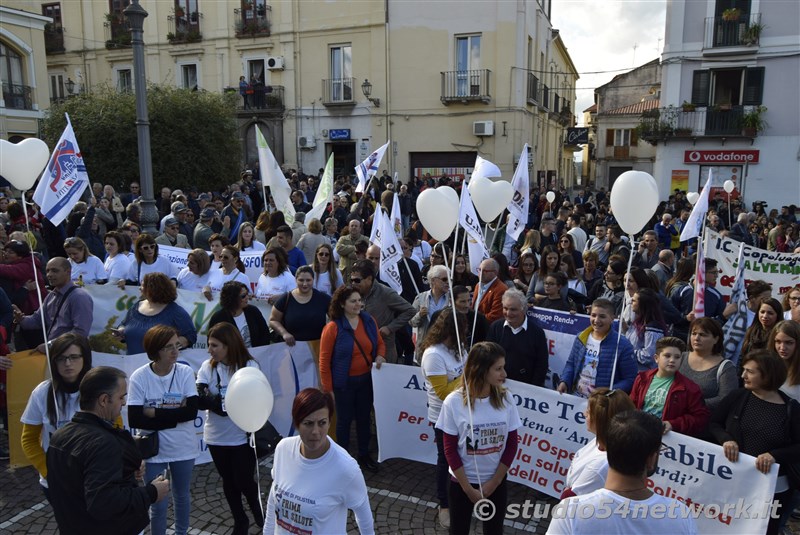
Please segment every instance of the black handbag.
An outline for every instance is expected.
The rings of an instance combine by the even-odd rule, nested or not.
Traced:
[[[145,435],[141,434],[134,435],[133,438],[142,458],[147,459],[154,457],[159,454],[159,436],[157,431]]]
[[[270,422],[267,422],[262,428],[255,432],[255,441],[257,457],[260,459],[272,454],[279,443],[283,438]]]

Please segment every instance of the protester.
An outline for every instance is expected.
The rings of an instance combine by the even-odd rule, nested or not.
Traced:
[[[107,281],[105,268],[102,260],[92,254],[89,250],[85,242],[78,237],[68,238],[64,243],[64,249],[69,258],[71,269],[71,275],[73,282],[84,284],[103,284]]]
[[[322,225],[318,219],[312,218],[307,225],[308,231],[301,236],[296,245],[297,247],[304,255],[306,264],[312,264],[315,258],[315,254],[321,245],[330,243],[329,239],[322,235]]]
[[[529,301],[538,304],[546,298],[546,294],[544,286],[544,281],[547,275],[560,271],[560,255],[554,246],[546,246],[542,251],[542,260],[538,271],[529,285],[527,296]],[[566,288],[563,293],[566,295]]]
[[[143,345],[150,362],[133,372],[130,379],[128,402],[128,420],[131,427],[147,434],[156,433],[158,448],[154,456],[145,459],[145,481],[149,481],[169,469],[176,535],[186,535],[189,529],[191,476],[197,453],[194,421],[197,417],[198,399],[194,372],[188,365],[177,362],[181,347],[176,329],[163,325],[155,325],[144,334]],[[151,531],[152,535],[165,535],[167,528],[167,499],[150,506]]]
[[[245,273],[245,268],[240,259],[240,251],[233,245],[224,245],[219,256],[220,263],[219,268],[210,270],[207,286],[204,289],[204,291],[219,292],[225,283],[232,281],[241,282],[249,287],[250,281]]]
[[[772,330],[767,343],[767,349],[776,353],[783,361],[787,369],[787,375],[786,382],[781,386],[781,390],[794,399],[800,401],[800,324],[792,321],[783,320],[777,323]]]
[[[746,355],[752,351],[766,348],[768,339],[771,331],[777,322],[781,320],[783,315],[783,310],[779,301],[773,298],[769,298],[762,301],[758,309],[757,318],[747,330],[745,336],[742,347],[742,355]]]
[[[79,409],[78,393],[80,382],[92,366],[92,353],[88,341],[85,337],[72,333],[65,333],[53,340],[50,350],[50,369],[53,377],[42,382],[32,392],[20,420],[22,424],[22,449],[27,459],[40,474],[39,482],[46,497],[50,500],[47,480],[46,453],[53,433],[67,424]]]
[[[569,255],[573,260],[576,268],[583,268],[582,250],[576,250],[575,238],[572,234],[566,233],[559,238],[557,251],[560,257],[563,255]]]
[[[336,289],[344,283],[341,272],[337,269],[336,264],[333,259],[333,248],[329,243],[324,243],[317,246],[314,256],[313,262],[310,263],[314,273],[314,288],[330,296],[331,296]]]
[[[296,342],[314,341],[320,339],[327,320],[327,314],[331,301],[330,296],[313,288],[314,274],[311,266],[300,266],[295,275],[296,288],[284,293],[275,301],[269,321],[270,328],[289,346],[294,346]]]
[[[11,240],[6,242],[0,254],[3,260],[0,264],[0,284],[7,294],[12,303],[26,315],[32,314],[40,307],[35,284],[38,284],[43,300],[48,292],[45,286],[45,281],[41,274],[41,262],[38,256],[34,256],[33,264],[31,260],[31,249],[27,242],[15,240]]]
[[[480,265],[480,286],[476,288],[473,297],[472,305],[474,309],[484,314],[490,323],[502,317],[502,296],[508,288],[498,277],[499,269],[498,263],[493,259],[489,258],[482,261]]]
[[[679,370],[682,375],[699,386],[702,392],[706,404],[712,413],[723,398],[737,387],[736,368],[733,363],[723,358],[721,354],[723,349],[723,333],[717,322],[710,318],[698,318],[692,322],[691,327],[688,347],[689,353],[682,359]]]
[[[315,388],[305,388],[295,397],[292,407],[292,421],[299,435],[287,438],[279,443],[274,454],[271,485],[263,534],[270,535],[278,532],[301,533],[313,526],[314,533],[346,533],[349,509],[353,510],[359,532],[367,535],[374,534],[373,520],[367,489],[363,476],[356,463],[343,448],[333,442],[328,435],[330,423],[335,414],[333,396]]]
[[[208,239],[210,251],[212,254],[211,269],[219,269],[221,264],[221,255],[224,247],[231,244],[229,240],[226,236],[216,233],[211,235]]]
[[[630,341],[633,348],[639,371],[649,370],[654,368],[656,364],[654,360],[657,342],[668,332],[668,328],[663,319],[658,296],[654,291],[648,288],[643,288],[634,293],[631,305],[633,320],[628,326],[625,332],[626,338]]]
[[[471,291],[476,288],[478,281],[478,277],[470,269],[470,265],[465,255],[457,254],[455,258],[455,265],[452,280],[453,285],[461,285],[467,287],[467,289]]]
[[[506,511],[507,489],[507,473],[514,459],[518,445],[518,430],[521,425],[516,404],[508,391],[503,385],[506,379],[504,350],[493,342],[482,342],[473,346],[466,360],[461,387],[447,396],[442,405],[435,429],[442,431],[444,452],[450,469],[451,480],[448,498],[450,509],[450,532],[455,534],[468,533],[474,504],[482,498],[492,501],[495,511]],[[503,533],[504,514],[496,514],[490,519],[483,521],[483,533],[487,535]],[[472,429],[480,429],[479,437]]]
[[[126,284],[136,286],[140,285],[147,274],[154,273],[160,273],[165,275],[170,279],[176,279],[178,271],[166,257],[159,256],[159,252],[158,245],[150,234],[141,234],[136,240],[134,246],[135,261],[131,262],[130,267],[126,276],[126,282],[120,281],[117,283],[122,289]]]
[[[238,235],[236,246],[240,253],[248,251],[255,252],[267,250],[265,244],[257,240],[255,236],[255,231],[252,223],[246,221],[241,224]]]
[[[575,313],[577,310],[577,306],[573,300],[565,296],[563,291],[566,287],[568,283],[567,276],[562,272],[558,271],[546,275],[543,282],[545,297],[536,303],[537,308],[541,308]]]
[[[784,299],[782,304],[784,312],[783,319],[788,320],[792,320],[800,324],[800,285],[794,287],[785,293]]]
[[[428,328],[432,324],[431,319],[435,313],[450,305],[448,277],[448,269],[444,266],[438,265],[431,267],[428,273],[428,279],[431,289],[418,293],[412,304],[415,312],[409,322],[412,327],[416,329],[417,348],[415,354],[417,361],[422,354],[422,347]]]
[[[535,254],[531,252],[527,253],[523,253],[519,259],[519,268],[513,281],[516,288],[524,293],[527,293],[530,285],[536,275],[536,271],[538,270],[538,263]]]
[[[203,362],[197,375],[197,388],[200,410],[207,410],[203,438],[211,454],[214,464],[222,479],[223,491],[234,520],[233,535],[247,535],[250,523],[242,504],[242,496],[247,500],[256,525],[262,527],[264,522],[258,492],[258,486],[254,476],[256,465],[256,457],[249,445],[245,431],[241,430],[228,416],[225,410],[225,395],[230,381],[235,372],[245,367],[259,368],[258,362],[250,355],[235,326],[223,321],[208,330],[208,351],[211,359]]]
[[[126,404],[127,388],[125,373],[118,369],[109,367],[97,367],[88,371],[81,381],[79,390],[80,408],[71,421],[52,435],[47,452],[47,479],[51,504],[61,534],[115,533],[125,535],[139,533],[149,524],[148,510],[151,505],[164,499],[170,490],[170,482],[160,475],[143,487],[137,486],[136,475],[142,463],[142,458],[128,430],[114,428],[111,423],[120,417],[122,407]]]
[[[177,288],[191,291],[204,292],[207,299],[210,300],[211,296],[209,282],[211,263],[211,259],[207,252],[200,248],[196,248],[189,252],[187,256],[187,263],[186,267],[182,268],[177,277]]]
[[[124,235],[115,231],[108,231],[104,237],[104,244],[107,254],[106,259],[103,265],[105,273],[105,278],[109,284],[117,284],[121,281],[124,281],[130,268],[131,261],[127,255],[128,248],[125,245],[126,241]]]
[[[264,346],[270,343],[268,324],[258,308],[249,303],[249,286],[234,280],[225,283],[220,291],[219,302],[219,309],[210,317],[208,325],[209,329],[219,323],[224,322],[235,325],[241,336],[246,348]]]
[[[370,416],[373,400],[371,370],[373,363],[378,370],[385,359],[386,346],[374,318],[362,309],[362,294],[350,285],[338,288],[332,298],[328,314],[331,321],[323,329],[319,352],[320,379],[324,392],[334,392],[337,413],[336,432],[336,441],[345,451],[349,451],[350,426],[355,418],[358,441],[358,461],[362,468],[374,472],[378,471],[378,465],[371,457],[369,451],[370,435]]]

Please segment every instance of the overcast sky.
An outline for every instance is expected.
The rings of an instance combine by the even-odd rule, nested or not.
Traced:
[[[552,5],[552,26],[558,30],[579,73],[576,110],[579,124],[582,123],[582,112],[593,104],[593,89],[608,82],[616,75],[660,57],[664,42],[666,0],[555,0]],[[599,71],[614,71],[597,74],[588,74]]]

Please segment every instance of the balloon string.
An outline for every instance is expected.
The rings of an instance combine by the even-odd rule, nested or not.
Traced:
[[[622,331],[623,317],[628,307],[626,297],[627,299],[627,277],[629,277],[633,259],[635,243],[633,235],[629,233],[629,239],[631,247],[631,251],[629,255],[628,264],[626,272],[626,277],[623,283],[623,308],[619,320],[619,325],[617,341],[615,349],[614,364],[612,368],[611,379],[609,386],[609,389],[614,390],[614,383],[619,351],[619,345],[621,338]]]
[[[256,464],[256,469],[257,477],[256,477],[258,493],[259,505],[261,509],[262,514],[262,518],[266,518],[266,512],[263,504],[261,486],[259,465],[259,461],[256,447],[255,438],[255,432],[249,434],[249,444],[253,451],[255,458]]]

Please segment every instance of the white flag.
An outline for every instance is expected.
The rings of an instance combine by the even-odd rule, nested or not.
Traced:
[[[386,217],[383,213],[382,209],[380,205],[378,205],[373,215],[373,219],[369,239],[370,243],[376,245],[380,247],[381,245],[382,220]]]
[[[485,178],[496,177],[501,177],[501,171],[497,165],[477,155],[475,166],[470,179],[477,177]]]
[[[380,275],[380,279],[385,282],[399,294],[402,292],[402,282],[398,265],[403,257],[403,252],[398,240],[393,230],[389,217],[382,215],[380,222],[381,226],[380,235],[381,244]],[[383,210],[379,207],[376,213]]]
[[[511,202],[508,207],[510,215],[506,229],[506,234],[514,240],[518,239],[520,234],[527,224],[529,211],[529,185],[528,162],[528,146],[526,143],[522,150],[516,170],[512,179],[512,186],[514,190],[514,194]]]
[[[306,215],[306,223],[310,221],[312,218],[321,219],[328,204],[332,203],[334,177],[333,176],[333,162],[334,154],[332,152],[327,162],[313,202],[313,207]]]
[[[260,173],[263,187],[269,187],[277,209],[283,212],[287,225],[291,225],[294,221],[295,210],[290,198],[291,192],[291,188],[259,128],[255,128],[258,152]],[[265,206],[268,206],[268,199],[265,194]]]
[[[393,201],[390,219],[391,224],[394,230],[394,232],[399,241],[402,237],[402,221],[398,195],[398,191],[396,188],[393,194]]]
[[[380,165],[383,157],[391,141],[387,141],[387,143],[380,147],[372,153],[361,163],[355,169],[358,179],[358,184],[355,192],[363,192],[365,189],[370,178],[371,177],[377,174]]]
[[[687,241],[699,236],[708,210],[709,197],[712,181],[712,169],[709,169],[708,177],[705,185],[686,222],[683,227],[680,237],[680,241]]]
[[[489,253],[485,248],[483,233],[480,225],[480,221],[475,210],[468,187],[462,187],[459,211],[459,223],[466,231],[468,240],[470,267],[473,273],[479,275],[479,268],[481,261],[489,257]]]
[[[60,138],[41,177],[32,199],[40,206],[42,214],[50,220],[54,225],[58,225],[68,216],[90,182],[76,138],[68,115],[65,114],[68,122]]]

